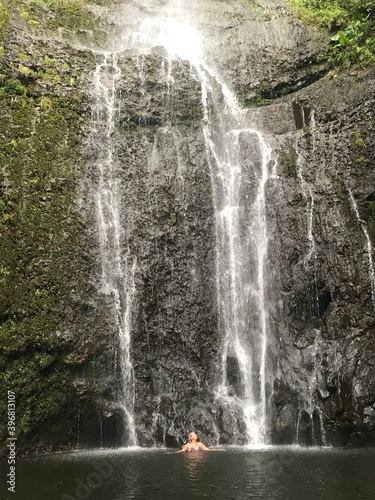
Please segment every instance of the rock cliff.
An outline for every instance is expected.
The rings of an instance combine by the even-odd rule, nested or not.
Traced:
[[[152,16],[167,3],[142,0],[124,5],[114,1],[111,7],[91,4],[69,8],[8,1],[2,6],[1,113],[0,229],[2,249],[0,267],[0,309],[2,386],[16,392],[19,447],[24,451],[121,444],[125,430],[118,395],[122,382],[117,356],[119,345],[111,300],[101,288],[95,197],[98,175],[95,164],[100,148],[93,130],[93,82],[95,68],[106,50],[117,50],[121,76],[116,87],[118,110],[112,140],[116,147],[116,178],[121,190],[120,216],[124,230],[123,245],[136,260],[131,330],[131,355],[134,374],[134,414],[140,445],[177,445],[191,425],[206,435],[208,442],[243,443],[220,408],[216,407],[214,390],[220,346],[215,278],[215,228],[211,176],[204,142],[201,85],[184,57],[170,62],[162,45],[143,55],[126,49],[127,36],[142,17]],[[317,55],[327,47],[329,34],[304,27],[280,2],[269,0],[227,2],[208,0],[191,4],[187,18],[203,33],[205,56],[234,91],[255,125],[267,135],[277,158],[266,188],[269,237],[267,264],[270,273],[269,306],[269,377],[267,386],[270,442],[279,443],[372,445],[374,440],[375,385],[373,349],[375,280],[372,267],[375,199],[373,119],[373,69],[354,68],[331,75]],[[0,435],[7,436],[3,421]]]

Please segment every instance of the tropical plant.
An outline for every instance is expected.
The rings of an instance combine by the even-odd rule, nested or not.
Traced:
[[[333,65],[337,66],[342,65],[347,67],[354,63],[358,63],[365,66],[371,64],[375,59],[375,22],[374,18],[375,8],[375,0],[286,0],[289,6],[304,22],[317,24],[328,28],[335,33],[331,39],[331,50],[327,58]]]

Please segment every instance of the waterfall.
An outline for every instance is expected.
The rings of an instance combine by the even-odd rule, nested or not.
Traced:
[[[212,78],[207,69],[201,66],[197,70],[202,84],[204,113],[204,132],[211,173],[216,223],[216,271],[219,324],[223,340],[222,344],[220,368],[221,378],[217,388],[218,402],[243,415],[247,444],[260,444],[266,440],[266,400],[267,309],[265,293],[266,283],[265,271],[268,244],[265,197],[265,189],[269,174],[268,168],[272,152],[260,132],[250,128],[240,128],[245,120],[234,98],[223,84],[224,93],[215,101],[215,90],[209,83]],[[214,80],[216,86],[219,80],[216,76]]]
[[[311,187],[306,181],[303,175],[303,158],[298,148],[296,148],[297,154],[297,175],[300,180],[302,192],[303,197],[307,205],[307,209],[308,215],[307,214],[308,224],[308,232],[307,236],[309,244],[309,250],[304,259],[305,269],[310,265],[310,262],[313,258],[313,265],[314,271],[316,266],[316,251],[315,242],[313,234],[314,203],[315,205],[314,195]]]
[[[204,115],[202,126],[207,158],[211,175],[216,233],[216,288],[221,343],[215,392],[216,406],[215,414],[230,422],[233,443],[260,444],[267,441],[267,396],[266,392],[268,335],[267,286],[267,264],[268,242],[266,208],[266,191],[272,151],[262,133],[252,127],[252,121],[246,111],[241,109],[234,95],[215,71],[205,61],[203,50],[203,37],[193,27],[176,17],[176,5],[172,2],[166,6],[160,16],[143,16],[138,25],[124,33],[113,52],[119,53],[129,49],[136,55],[141,81],[143,72],[142,56],[152,53],[153,49],[162,47],[166,54],[161,68],[166,106],[170,108],[164,118],[164,129],[173,130],[168,115],[173,116],[174,96],[173,62],[183,60],[190,62],[192,76],[199,82],[202,90],[202,103]],[[126,283],[122,302],[118,306],[118,325],[124,342],[122,349],[123,373],[131,392],[133,386],[129,335],[131,308],[134,292],[131,285],[135,265],[129,252],[125,260],[126,269],[121,271]],[[110,147],[115,95],[113,85],[120,72],[113,61],[112,86],[110,92],[102,82],[102,71],[109,64],[106,59],[96,72],[98,96],[107,96],[108,105],[107,120],[108,135],[107,142]],[[102,198],[110,191],[110,206],[114,203],[111,213],[114,232],[120,233],[116,203],[116,186],[107,186],[107,175],[102,178],[98,205],[100,225],[105,227]],[[113,272],[106,268],[102,277],[115,297],[121,292],[113,283]],[[124,401],[129,425],[133,425],[131,410],[134,392]],[[149,169],[157,163],[157,136],[150,152]],[[118,233],[114,240],[115,252],[110,267],[120,259],[119,238]],[[108,152],[103,165],[111,171],[112,153]],[[178,157],[179,177],[183,183],[183,161]],[[103,242],[101,248],[104,263],[110,258]],[[178,146],[179,136],[173,131],[173,142]],[[160,417],[157,409],[154,413],[155,423]],[[167,10],[172,7],[173,17]],[[215,428],[221,425],[216,421]]]
[[[310,183],[306,181],[303,170],[304,164],[304,159],[297,145],[296,147],[297,157],[296,168],[298,177],[300,181],[302,193],[306,205],[307,227],[308,250],[304,258],[304,266],[306,271],[312,270],[314,278],[313,290],[312,291],[313,296],[311,304],[311,311],[315,313],[316,317],[319,317],[320,309],[317,273],[317,258],[316,247],[313,230],[315,201],[313,188]],[[311,124],[312,130],[315,127],[314,112],[312,112]],[[315,138],[313,140],[313,154],[315,149]],[[312,132],[313,138],[314,138],[314,132]]]
[[[303,399],[301,398],[299,402],[299,410],[296,425],[296,442],[299,443],[300,435],[300,427],[302,416],[305,412],[309,418],[311,427],[311,444],[316,445],[321,444],[326,445],[325,429],[324,428],[322,415],[317,394],[319,386],[319,368],[321,364],[321,353],[320,349],[321,339],[321,328],[313,328],[314,340],[313,344],[305,351],[303,362],[304,365],[313,367],[312,371],[307,380],[307,389]],[[314,212],[315,204],[314,191],[312,185],[305,179],[304,172],[305,159],[299,149],[297,140],[296,150],[297,156],[296,168],[301,187],[302,195],[306,205],[307,231],[308,250],[304,258],[304,266],[306,273],[313,272],[313,284],[310,288],[311,297],[310,304],[306,304],[309,315],[318,318],[320,315],[320,308],[319,289],[317,275],[317,257],[315,240],[314,235]],[[312,138],[312,153],[316,155],[315,118],[314,110],[309,111],[309,119],[307,122],[304,107],[303,110],[303,121],[304,127],[308,122]],[[317,425],[315,425],[316,419],[317,416]]]
[[[372,255],[372,245],[371,241],[365,221],[361,219],[357,205],[351,190],[352,189],[348,188],[349,197],[352,209],[359,223],[363,233],[365,237],[367,249],[368,266],[369,278],[371,290],[371,294],[373,307],[375,312],[375,273],[373,260]]]
[[[309,429],[311,429],[311,444],[315,446],[323,445],[327,446],[326,434],[324,426],[323,417],[319,403],[318,390],[321,394],[323,389],[319,385],[320,376],[320,368],[322,360],[321,346],[322,342],[322,338],[320,329],[314,329],[315,338],[313,344],[306,349],[301,360],[304,365],[313,367],[311,372],[307,378],[306,390],[303,394],[303,398],[299,402],[299,408],[296,426],[296,443],[300,444],[300,435],[301,421],[304,416],[309,422]],[[301,442],[304,443],[302,436]]]
[[[269,173],[268,169],[272,151],[260,132],[248,126],[246,114],[239,107],[235,97],[212,68],[205,62],[201,47],[201,37],[191,27],[169,19],[164,23],[158,23],[159,31],[155,30],[155,24],[145,20],[136,39],[143,45],[151,32],[160,36],[153,44],[162,43],[168,51],[170,58],[179,57],[189,60],[192,68],[192,75],[198,79],[202,89],[202,101],[204,112],[203,129],[211,175],[216,225],[216,275],[220,333],[222,337],[221,356],[219,369],[220,377],[216,390],[218,406],[228,407],[245,425],[245,442],[249,444],[263,443],[266,438],[266,375],[267,332],[268,326],[266,296],[266,262],[268,246],[265,191]],[[167,81],[173,86],[173,80],[169,73]],[[243,436],[238,439],[243,442]]]
[[[96,207],[101,265],[101,275],[102,293],[106,299],[106,303],[113,315],[119,351],[115,355],[115,373],[118,369],[121,377],[118,401],[123,413],[125,430],[122,444],[133,446],[137,444],[133,412],[134,402],[134,384],[133,369],[131,361],[131,343],[130,338],[132,307],[135,292],[134,279],[136,267],[136,260],[131,254],[126,242],[127,236],[120,218],[120,202],[119,175],[117,168],[116,148],[114,137],[116,122],[117,103],[116,98],[116,83],[122,74],[117,63],[116,54],[105,54],[97,65],[94,75],[95,100],[93,105],[92,128],[92,139],[96,154],[96,165],[98,180],[96,195]]]

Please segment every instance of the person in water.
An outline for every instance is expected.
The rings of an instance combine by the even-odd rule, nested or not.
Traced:
[[[202,443],[198,441],[198,437],[196,433],[194,431],[189,433],[188,439],[188,443],[184,445],[180,451],[176,452],[177,453],[186,452],[207,451],[213,451],[208,448]]]

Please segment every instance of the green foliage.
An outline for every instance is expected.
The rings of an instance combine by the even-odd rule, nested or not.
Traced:
[[[55,64],[56,60],[53,58],[48,57],[50,56],[45,56],[44,58],[44,62],[47,67],[52,66]]]
[[[29,12],[25,9],[21,9],[20,14],[21,19],[22,19],[30,25],[31,26],[40,24],[39,23],[39,22],[32,18]]]
[[[35,75],[33,71],[28,67],[21,64],[19,64],[18,67],[18,72],[23,76],[27,78],[31,77]]]
[[[367,159],[366,157],[362,155],[357,158],[356,159],[356,163],[361,165],[365,165],[369,163],[368,157]]]
[[[0,27],[4,27],[0,56],[6,51],[6,58],[0,57],[0,227],[1,242],[0,263],[0,382],[15,390],[19,398],[18,415],[18,430],[19,444],[33,430],[38,434],[41,423],[56,416],[71,395],[71,379],[84,356],[78,353],[69,367],[58,359],[63,356],[54,352],[64,343],[63,350],[64,356],[70,352],[69,342],[75,345],[76,330],[72,326],[77,306],[72,304],[72,290],[79,296],[86,291],[88,273],[86,236],[82,232],[82,222],[76,210],[77,186],[76,172],[79,165],[80,128],[85,115],[81,109],[78,88],[82,63],[81,54],[43,42],[57,36],[51,29],[59,27],[77,32],[79,27],[94,26],[95,17],[84,7],[82,0],[0,0]],[[38,34],[30,45],[19,37],[7,39],[7,33],[12,34],[11,29]],[[34,91],[36,81],[43,87],[43,96]],[[4,429],[0,428],[0,439],[4,439]],[[0,401],[0,414],[5,411]],[[12,13],[11,23],[8,12]],[[60,336],[64,331],[64,341]]]
[[[10,4],[16,8],[20,17],[30,26],[41,26],[55,29],[58,26],[64,26],[65,28],[74,27],[79,27],[88,28],[88,24],[93,25],[93,17],[89,11],[85,7],[87,0],[9,0]],[[0,11],[0,28],[1,26],[1,9]],[[51,15],[52,11],[55,14]]]
[[[369,12],[374,6],[374,0],[290,0],[286,2],[293,11],[306,22],[311,22],[332,29],[337,29],[346,26],[347,24],[356,13],[363,12]]]
[[[18,435],[20,438],[27,436],[34,426],[36,422],[40,422],[57,414],[62,405],[66,403],[69,399],[69,383],[71,376],[64,367],[55,363],[52,370],[44,375],[43,370],[54,362],[54,356],[45,352],[25,352],[18,360],[7,363],[5,370],[0,376],[0,382],[8,388],[15,391],[18,395],[22,393],[22,399],[20,396],[17,409],[18,417]],[[42,392],[43,397],[37,397]]]
[[[84,4],[86,0],[31,0],[25,1],[21,0],[21,3],[32,6],[33,4],[37,6],[41,6],[53,10],[63,9],[68,10],[80,9]]]
[[[1,197],[0,200],[0,216],[2,216],[5,210],[6,204],[6,203]]]
[[[6,266],[0,265],[0,277],[3,276],[9,276],[10,274],[10,270]]]
[[[281,151],[279,158],[283,173],[285,177],[293,178],[297,177],[297,154],[294,148],[291,148]]]
[[[8,18],[9,14],[8,10],[5,6],[3,0],[0,0],[0,35],[6,25]]]
[[[375,38],[374,23],[360,14],[356,14],[353,19],[345,29],[337,32],[331,39],[333,46],[331,56],[331,60],[337,65],[341,65],[348,67],[353,63],[360,63],[365,66],[373,62],[375,57]]]
[[[365,168],[369,161],[369,160],[366,156],[367,147],[365,141],[361,135],[361,130],[353,130],[350,134],[349,138],[353,149],[353,158],[358,166]]]
[[[72,212],[68,218],[61,215],[69,213],[74,195],[75,177],[73,167],[76,154],[78,119],[74,103],[52,95],[40,97],[38,107],[34,98],[23,97],[15,101],[12,96],[4,95],[0,102],[0,127],[3,132],[0,138],[0,158],[9,185],[7,195],[3,195],[0,208],[5,212],[0,221],[3,250],[0,256],[0,269],[11,269],[12,279],[0,284],[0,311],[4,317],[16,318],[18,335],[17,342],[26,342],[29,337],[43,339],[54,332],[61,321],[57,313],[69,290],[62,279],[69,264],[66,257],[75,246],[72,242],[77,234],[75,230],[75,219]],[[4,324],[0,331],[5,334],[9,329],[9,340],[3,339],[2,347],[13,350],[12,329]],[[8,213],[13,219],[4,218]]]
[[[4,95],[5,94],[13,96],[22,96],[26,95],[26,88],[19,80],[15,78],[8,79],[4,87],[0,89],[0,95]]]
[[[363,139],[359,138],[360,139],[356,139],[355,144],[356,148],[362,149],[366,149],[366,147],[365,143]]]
[[[331,39],[332,47],[330,53],[326,56],[321,57],[329,60],[332,65],[348,67],[352,64],[357,63],[366,66],[375,61],[375,24],[373,16],[375,5],[375,0],[286,0],[289,6],[304,22],[317,24],[321,26],[326,27],[335,32]]]
[[[364,140],[361,136],[361,132],[358,130],[353,130],[350,134],[350,141],[352,145],[355,150],[366,150],[367,148]]]
[[[47,96],[42,96],[40,99],[40,106],[43,111],[46,111],[51,109],[52,107],[52,100]]]

